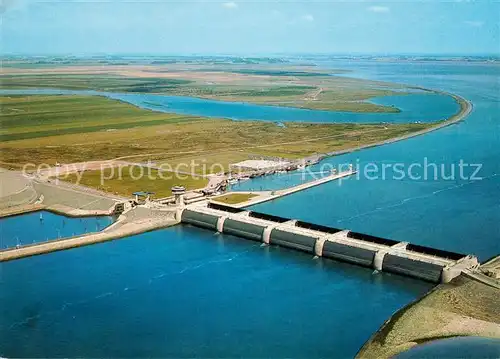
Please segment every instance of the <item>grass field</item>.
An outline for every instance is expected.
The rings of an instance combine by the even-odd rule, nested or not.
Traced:
[[[212,200],[223,203],[228,204],[236,204],[240,203],[245,202],[257,196],[256,194],[238,193],[230,193],[228,194],[212,198]]]
[[[90,75],[64,74],[43,74],[33,75],[28,74],[24,75],[4,75],[0,77],[0,86],[3,88],[17,89],[22,88],[55,88],[77,90],[96,90],[114,92],[168,92],[177,87],[191,83],[192,81],[180,79],[158,78],[134,78],[108,74],[99,76]]]
[[[51,95],[47,96],[1,96],[0,135],[1,142],[9,141],[54,136],[102,131],[112,131],[127,128],[148,126],[189,121],[198,121],[202,118],[148,111],[140,109],[130,104],[113,101],[103,97],[89,96],[68,96]]]
[[[138,166],[128,166],[118,169],[119,168],[91,171],[87,171],[80,174],[70,174],[59,178],[72,183],[79,184],[120,195],[130,197],[135,191],[146,191],[155,193],[154,198],[166,197],[171,195],[171,188],[176,185],[182,185],[188,190],[198,189],[206,186],[209,181],[205,178],[187,175],[180,177],[175,173],[171,172],[160,172],[153,169],[149,170]]]
[[[311,67],[254,65],[250,66],[238,65],[182,65],[173,63],[166,65],[141,65],[104,66],[90,65],[77,67],[71,66],[30,68],[8,68],[4,75],[0,76],[0,88],[7,89],[38,88],[52,88],[82,90],[94,90],[114,92],[157,93],[233,101],[327,110],[358,112],[397,112],[398,110],[389,106],[378,105],[365,101],[373,97],[389,95],[401,95],[407,93],[401,85],[336,76],[339,70],[321,71]]]
[[[2,154],[2,162],[13,165],[21,163],[68,163],[112,159],[123,157],[134,162],[151,160],[158,163],[168,162],[174,164],[196,160],[201,164],[221,163],[225,165],[245,159],[251,155],[274,156],[288,158],[296,158],[343,149],[380,141],[426,128],[429,124],[379,125],[287,123],[286,128],[267,122],[222,120],[161,113],[140,109],[128,104],[100,97],[74,96],[11,96],[0,98],[2,109],[0,117],[2,143],[0,147]]]
[[[407,134],[427,128],[431,124],[377,125],[287,123],[285,128],[269,122],[223,120],[159,113],[140,109],[125,103],[101,97],[79,96],[5,96],[0,98],[2,109],[0,116],[2,142],[0,146],[2,167],[20,168],[26,163],[42,164],[71,163],[98,160],[118,159],[132,163],[154,162],[157,166],[168,164],[172,171],[202,174],[227,171],[230,164],[254,157],[267,156],[293,159],[370,144]],[[84,172],[82,184],[126,195],[138,190],[157,192],[161,196],[168,195],[173,185],[181,184],[190,189],[204,187],[208,180],[199,176],[191,176],[178,180],[171,178],[152,181],[146,178],[134,180],[132,175],[124,175],[121,180],[113,177],[101,184],[101,173],[97,171]],[[75,182],[76,175],[67,179]]]

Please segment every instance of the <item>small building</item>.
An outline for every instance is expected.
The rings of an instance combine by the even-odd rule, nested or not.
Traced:
[[[183,205],[184,203],[184,196],[186,192],[186,190],[184,186],[173,186],[171,190],[173,195],[175,199],[175,204],[178,205]]]
[[[155,194],[154,192],[142,191],[137,191],[139,192],[134,192],[133,194],[135,197],[135,202],[138,203],[144,203],[150,201],[150,197]]]
[[[286,168],[292,164],[287,161],[258,160],[246,160],[241,162],[230,165],[230,169],[235,172],[239,171],[243,172],[254,171],[266,171],[277,170]]]
[[[114,208],[113,213],[116,217],[117,216],[121,214],[125,211],[125,203],[123,202],[119,202],[118,204],[117,202]]]

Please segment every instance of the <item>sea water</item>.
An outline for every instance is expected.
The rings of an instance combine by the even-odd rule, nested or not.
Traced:
[[[375,274],[370,270],[272,246],[262,248],[259,243],[185,226],[177,226],[168,229],[96,245],[0,264],[0,356],[87,357],[109,356],[118,357],[293,357],[298,358],[353,357],[367,339],[396,311],[425,293],[432,286],[424,282],[385,273]],[[360,65],[362,76],[436,88],[460,94],[474,102],[474,111],[465,122],[421,137],[326,160],[331,163],[362,162],[392,163],[399,160],[409,164],[426,156],[435,161],[454,163],[461,158],[482,164],[481,181],[410,181],[349,179],[324,185],[255,207],[272,213],[453,250],[476,253],[483,259],[498,253],[500,248],[499,218],[499,106],[498,69],[493,66],[476,67],[458,64],[447,66],[432,64],[418,65],[418,72],[413,64],[379,66],[375,63],[364,63]],[[283,177],[277,176],[248,181],[242,187],[288,186],[296,181],[291,173],[286,185]],[[340,63],[323,63],[324,67],[342,67]]]
[[[462,122],[422,136],[391,144],[326,159],[309,170],[313,173],[321,173],[323,168],[341,168],[350,162],[361,171],[359,176],[332,182],[270,202],[251,207],[252,209],[290,218],[295,218],[340,228],[344,228],[395,239],[464,253],[477,254],[482,261],[500,252],[500,117],[500,69],[499,65],[435,64],[416,65],[386,64],[382,65],[363,63],[364,75],[371,78],[413,84],[457,93],[472,101],[474,107],[472,113]],[[236,190],[280,189],[300,183],[305,179],[299,171],[247,181],[232,187]],[[405,170],[405,177],[400,179],[393,166],[382,172],[383,166],[401,164]],[[373,164],[379,169],[378,173],[365,175],[363,171]],[[469,165],[461,178],[459,167],[460,161]],[[328,65],[338,67],[342,65],[336,62]],[[423,173],[428,164],[427,176]],[[479,172],[472,177],[477,168]],[[432,165],[436,164],[437,172]],[[306,179],[311,177],[306,173]]]
[[[188,226],[176,226],[171,228],[113,241],[0,264],[1,275],[0,302],[0,357],[144,357],[261,358],[278,357],[303,358],[352,357],[373,332],[395,311],[428,291],[433,286],[425,282],[388,274],[374,274],[368,269],[321,259],[294,251],[272,246],[262,247],[259,243]]]

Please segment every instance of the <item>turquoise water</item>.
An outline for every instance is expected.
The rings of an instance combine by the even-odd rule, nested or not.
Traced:
[[[0,357],[116,357],[131,358],[143,357],[262,358],[278,357],[301,358],[352,357],[370,335],[395,311],[432,288],[430,284],[394,275],[373,275],[370,270],[326,260],[315,260],[309,255],[276,247],[261,247],[259,243],[186,226],[178,226],[125,239],[0,264],[2,276],[0,295]]]
[[[415,347],[396,356],[396,359],[422,359],[443,358],[466,359],[480,358],[485,359],[496,359],[500,358],[500,339],[477,337],[455,337],[429,342]]]
[[[241,357],[252,358],[285,357],[302,358],[353,357],[363,344],[391,314],[425,293],[432,286],[423,282],[388,274],[372,274],[371,270],[339,263],[276,247],[261,247],[256,243],[192,227],[176,227],[111,242],[0,264],[0,356],[7,357]],[[359,63],[359,76],[436,88],[458,93],[474,102],[474,112],[465,122],[418,138],[330,159],[324,163],[367,162],[385,163],[422,161],[423,157],[450,164],[462,159],[483,164],[482,181],[442,180],[435,181],[351,179],[321,186],[256,207],[272,213],[453,250],[476,253],[483,259],[500,252],[500,181],[497,175],[500,171],[499,68],[494,66],[386,64]],[[284,187],[300,181],[300,176],[289,174],[244,182],[241,187]],[[323,67],[340,68],[341,63],[321,63]],[[345,63],[346,68],[357,65]]]
[[[39,211],[17,216],[10,217],[0,220],[0,250],[18,245],[25,245],[55,239],[99,231],[112,223],[113,219],[110,217],[95,217],[71,218],[58,215],[45,211]]]
[[[372,101],[378,104],[397,107],[403,111],[399,113],[375,113],[369,114],[312,110],[285,107],[258,105],[239,102],[227,102],[185,97],[148,94],[122,93],[113,93],[79,90],[56,90],[46,89],[0,90],[0,94],[81,94],[100,95],[127,102],[142,108],[150,109],[155,111],[220,118],[228,118],[236,120],[254,120],[278,122],[350,123],[397,123],[434,122],[446,119],[459,111],[459,104],[451,96],[430,93],[426,94],[417,93],[404,96],[394,96],[374,98]]]

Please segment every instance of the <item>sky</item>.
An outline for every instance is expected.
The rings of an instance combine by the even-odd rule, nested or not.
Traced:
[[[236,1],[192,0],[188,1],[178,0],[1,0],[1,22],[0,29],[2,53],[37,54],[162,54],[166,55],[195,54],[240,54],[245,55],[315,53],[346,54],[500,54],[500,1],[451,0],[447,1],[425,0],[395,0],[388,2],[365,0],[351,1],[315,0],[246,0]]]

